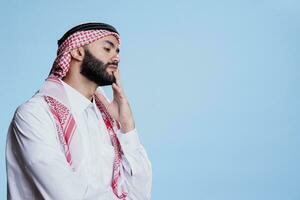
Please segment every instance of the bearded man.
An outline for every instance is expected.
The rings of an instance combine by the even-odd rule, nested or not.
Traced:
[[[77,26],[66,32],[58,42],[57,57],[46,81],[35,95],[25,103],[17,108],[8,131],[6,150],[6,159],[8,190],[7,195],[8,199],[19,200],[49,199],[54,200],[71,200],[76,199],[81,200],[85,199],[94,200],[132,199],[139,200],[150,199],[152,180],[152,174],[151,165],[145,150],[139,140],[134,120],[128,100],[121,85],[118,65],[120,60],[119,55],[120,37],[117,31],[113,26],[102,23],[85,23]],[[109,101],[100,86],[111,85],[113,92],[113,100]]]

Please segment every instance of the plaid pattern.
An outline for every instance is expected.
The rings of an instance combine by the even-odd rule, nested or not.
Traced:
[[[76,125],[75,121],[68,108],[61,103],[55,99],[49,96],[44,96],[45,99],[56,122],[57,134],[58,132],[59,139],[63,148],[65,152],[66,159],[70,166],[72,166],[72,157],[71,153],[70,148],[71,139],[76,129]]]
[[[88,30],[86,31],[80,31],[76,32],[70,36],[62,43],[57,51],[57,56],[53,64],[50,74],[53,75],[58,78],[61,79],[66,76],[70,66],[71,56],[70,51],[76,48],[78,48],[91,43],[103,37],[107,36],[112,35],[116,37],[119,43],[120,43],[120,38],[118,34],[116,33],[104,30]]]
[[[121,163],[122,159],[121,154],[122,156],[122,151],[120,143],[117,137],[116,132],[119,128],[120,130],[120,125],[118,121],[114,120],[110,115],[104,105],[97,96],[97,92],[94,96],[96,104],[101,113],[101,114],[106,126],[109,133],[112,144],[114,147],[115,156],[113,166],[113,167],[112,188],[115,195],[120,199],[126,199],[127,193],[128,192],[124,189],[126,188],[121,188],[123,194],[119,195],[119,190],[118,186],[120,175],[120,171],[122,166]]]

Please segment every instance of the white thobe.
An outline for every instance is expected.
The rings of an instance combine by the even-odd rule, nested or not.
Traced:
[[[68,98],[70,103],[70,108],[77,125],[77,130],[76,134],[80,134],[81,144],[80,150],[83,157],[78,168],[74,171],[67,162],[57,134],[56,123],[43,96],[37,94],[17,109],[10,125],[7,138],[6,155],[6,160],[8,189],[7,195],[8,199],[17,200],[33,200],[37,199],[62,200],[112,200],[117,199],[113,193],[111,186],[112,175],[114,156],[114,149],[111,143],[109,134],[103,120],[100,112],[94,102],[91,102],[77,91],[65,83],[63,83]],[[122,179],[128,183],[128,200],[145,200],[150,199],[151,192],[152,176],[151,164],[143,147],[140,143],[136,129],[126,133],[117,133],[123,152],[122,161],[125,170]]]

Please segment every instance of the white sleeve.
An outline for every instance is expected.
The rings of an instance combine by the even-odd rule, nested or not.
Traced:
[[[99,184],[88,183],[84,178],[77,173],[73,171],[67,162],[64,154],[56,137],[57,135],[55,127],[49,112],[40,105],[31,105],[25,104],[18,109],[12,122],[12,133],[16,141],[13,142],[15,146],[16,154],[24,163],[26,171],[45,200],[46,199],[55,199],[59,200],[68,199],[81,199],[79,200],[88,199],[112,199],[112,190],[100,188]]]
[[[133,200],[150,200],[151,198],[152,175],[152,171],[151,164],[149,160],[146,152],[144,148],[140,143],[136,129],[124,134],[119,131],[118,136],[123,152],[123,157],[122,161],[125,168],[125,177],[128,184],[128,199]],[[129,163],[129,169],[126,169],[126,167]]]

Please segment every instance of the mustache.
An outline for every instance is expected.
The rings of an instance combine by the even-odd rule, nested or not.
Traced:
[[[116,62],[108,62],[110,63],[106,63],[105,66],[107,67],[111,65],[115,67],[118,67],[118,64],[120,63]]]

